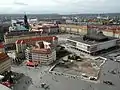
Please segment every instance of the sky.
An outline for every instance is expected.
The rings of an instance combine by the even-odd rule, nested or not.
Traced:
[[[51,13],[64,14],[73,14],[90,13],[119,13],[120,7],[119,2],[120,4],[120,0],[0,0],[0,14],[13,14],[18,13],[22,14],[26,13],[31,14],[47,14]]]

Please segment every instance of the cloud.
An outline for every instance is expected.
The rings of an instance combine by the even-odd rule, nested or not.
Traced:
[[[29,5],[21,2],[15,2],[12,4],[19,5],[24,5],[26,6]]]
[[[72,13],[101,13],[105,12],[103,13],[112,12],[119,12],[120,7],[119,2],[120,4],[120,0],[2,0],[0,3],[0,13],[4,13],[4,11],[8,9],[9,11],[7,12],[16,13],[21,13],[25,12],[32,13],[67,13],[65,14]]]

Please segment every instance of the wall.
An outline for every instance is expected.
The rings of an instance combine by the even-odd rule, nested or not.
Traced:
[[[26,39],[38,37],[42,37],[39,35],[22,35],[24,36],[21,35],[19,36],[15,36],[7,37],[7,39],[4,35],[5,44],[15,43],[16,41],[22,39]],[[42,36],[46,36],[46,34],[42,34]]]
[[[87,28],[89,30],[93,30],[94,28],[95,27],[91,28],[93,27],[89,27],[86,25],[80,25],[66,24],[61,24],[59,25],[60,31],[61,32],[73,33],[78,34],[83,34],[83,35],[87,33]],[[101,28],[100,31],[101,29],[106,36],[111,36],[120,38],[120,30],[113,30],[109,28],[107,29]],[[103,26],[101,25],[101,27],[105,27]],[[113,27],[111,26],[110,26],[111,28]],[[96,28],[99,29],[99,28],[100,27]],[[112,32],[115,31],[115,33]],[[92,25],[95,26],[97,25]],[[118,27],[119,27],[119,26],[118,25]]]
[[[48,54],[42,54],[36,53],[32,53],[32,60],[35,61],[40,61],[41,64],[46,65],[50,64],[51,63],[56,60],[56,51],[54,50],[53,49],[52,53]]]
[[[98,51],[104,49],[108,49],[108,48],[116,46],[116,43],[117,39],[113,40],[112,40],[101,43],[99,43],[97,49]]]
[[[0,63],[0,73],[3,73],[5,71],[9,71],[11,68],[11,59],[9,59],[5,61]]]
[[[74,33],[82,34],[86,34],[87,32],[87,26],[85,25],[79,25],[65,24],[60,24],[59,27],[61,32]]]
[[[77,48],[86,52],[90,52],[88,50],[88,46],[91,46],[89,45],[84,43],[78,42],[77,43],[76,48]]]

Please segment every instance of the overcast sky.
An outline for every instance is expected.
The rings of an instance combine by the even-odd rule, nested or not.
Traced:
[[[24,15],[25,11],[27,13],[41,13],[39,14],[48,13],[52,13],[65,14],[86,13],[115,13],[113,12],[119,13],[120,7],[119,2],[120,4],[120,0],[0,0],[0,13],[23,13]]]

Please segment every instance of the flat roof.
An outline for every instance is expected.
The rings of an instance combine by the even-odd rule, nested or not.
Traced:
[[[97,41],[93,40],[95,41],[91,40],[87,39],[88,40],[83,40],[83,36],[79,36],[81,37],[72,37],[67,39],[74,40],[75,41],[84,43],[90,45],[99,43],[108,41],[113,40],[118,38],[111,37],[108,37],[108,40],[104,41]]]

